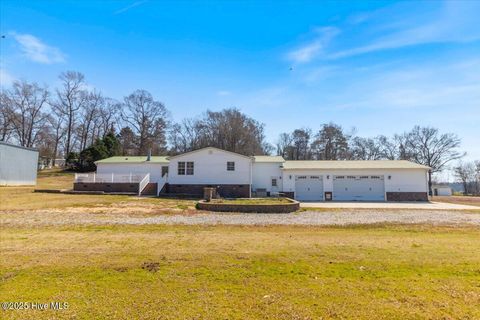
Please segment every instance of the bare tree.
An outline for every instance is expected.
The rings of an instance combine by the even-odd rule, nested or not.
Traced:
[[[415,126],[411,131],[405,134],[405,145],[406,153],[410,159],[417,163],[428,166],[432,169],[429,172],[429,191],[432,196],[432,173],[438,172],[444,169],[445,165],[452,161],[462,158],[465,154],[458,151],[461,141],[454,133],[447,133],[441,134],[438,129],[430,127],[425,127]]]
[[[383,159],[385,155],[382,145],[385,137],[367,138],[358,137],[354,137],[351,141],[350,145],[350,149],[349,153],[351,158],[357,160],[378,160]]]
[[[345,160],[348,156],[348,144],[349,136],[345,134],[341,126],[337,125],[333,123],[324,124],[318,133],[316,134],[315,139],[312,143],[312,152],[315,159],[320,160]]]
[[[277,151],[277,155],[281,155],[284,159],[289,160],[293,160],[294,158],[295,149],[293,145],[293,138],[291,134],[289,133],[281,133],[279,137],[276,147]]]
[[[310,148],[310,138],[312,134],[310,129],[306,128],[298,129],[293,131],[292,136],[292,141],[294,149],[294,160],[307,160],[311,159]]]
[[[12,128],[11,116],[12,112],[11,112],[6,93],[6,91],[2,90],[0,94],[0,141],[8,141],[11,135],[13,129]]]
[[[454,167],[454,173],[458,180],[462,183],[464,190],[464,194],[466,195],[471,193],[475,193],[476,189],[471,187],[476,187],[476,168],[474,162],[459,162],[457,166]]]
[[[233,108],[231,109],[225,109],[218,112],[208,111],[200,118],[184,120],[181,124],[173,126],[169,136],[169,141],[172,146],[171,153],[183,152],[204,147],[211,146],[238,153],[247,155],[262,154],[267,154],[272,151],[272,146],[265,142],[264,125],[242,113],[237,109]]]
[[[53,112],[48,118],[48,119],[52,133],[53,144],[52,161],[52,165],[55,166],[56,162],[56,158],[58,157],[59,151],[60,142],[65,136],[66,131],[64,125],[65,120],[62,114],[57,113]]]
[[[151,148],[155,148],[154,152],[162,152],[166,146],[166,132],[168,125],[168,111],[162,103],[154,100],[151,94],[144,90],[137,90],[125,98],[121,115],[122,119],[127,123],[138,137],[139,143],[137,151],[137,155],[145,154]]]
[[[95,133],[94,129],[95,123],[99,117],[102,108],[105,100],[101,93],[95,91],[86,93],[84,104],[82,105],[81,116],[81,124],[79,125],[80,133],[80,150],[84,150],[88,145],[89,140],[93,144],[95,137]],[[88,138],[91,137],[91,139]]]
[[[47,114],[44,110],[48,103],[47,103],[49,92],[46,88],[40,86],[36,83],[29,83],[25,81],[15,81],[12,86],[12,90],[6,90],[2,99],[2,105],[5,104],[6,112],[8,113],[7,118],[11,126],[12,130],[21,146],[29,147],[33,147],[37,140],[39,133],[46,121]]]
[[[75,131],[75,127],[77,120],[77,115],[79,111],[86,102],[86,97],[84,75],[78,72],[68,71],[61,74],[59,77],[62,83],[61,88],[57,89],[57,98],[54,104],[54,108],[57,112],[65,117],[66,125],[66,135],[65,154],[67,155],[73,150],[72,145],[73,135]]]

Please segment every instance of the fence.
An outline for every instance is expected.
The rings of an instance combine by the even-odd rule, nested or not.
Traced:
[[[74,182],[77,183],[142,183],[144,184],[143,188],[149,181],[149,173],[143,174],[136,173],[124,174],[113,174],[115,173],[108,174],[86,173],[76,173]]]

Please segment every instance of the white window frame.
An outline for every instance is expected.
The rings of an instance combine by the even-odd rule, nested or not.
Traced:
[[[271,186],[274,187],[278,187],[278,178],[271,178]]]
[[[190,161],[188,162],[186,162],[186,175],[194,175],[194,162]]]
[[[186,162],[182,161],[180,162],[181,161],[177,162],[177,174],[180,175],[186,175]]]

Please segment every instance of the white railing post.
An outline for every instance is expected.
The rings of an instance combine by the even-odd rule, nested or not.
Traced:
[[[75,173],[74,180],[74,182],[77,182],[77,173]]]
[[[132,181],[132,174],[130,171],[129,180],[130,184]]]
[[[113,184],[114,180],[114,173],[112,173],[111,176],[111,181]]]
[[[93,176],[93,183],[96,183],[96,173],[94,173]]]

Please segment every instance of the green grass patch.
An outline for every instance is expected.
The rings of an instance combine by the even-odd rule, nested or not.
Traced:
[[[148,226],[86,226],[2,229],[0,276],[0,290],[3,301],[68,301],[69,309],[62,311],[2,311],[2,319],[162,319],[458,319],[480,319],[480,230],[474,227],[464,228],[421,226],[369,226],[331,227],[271,226],[267,227],[241,226],[179,226],[152,225]]]

